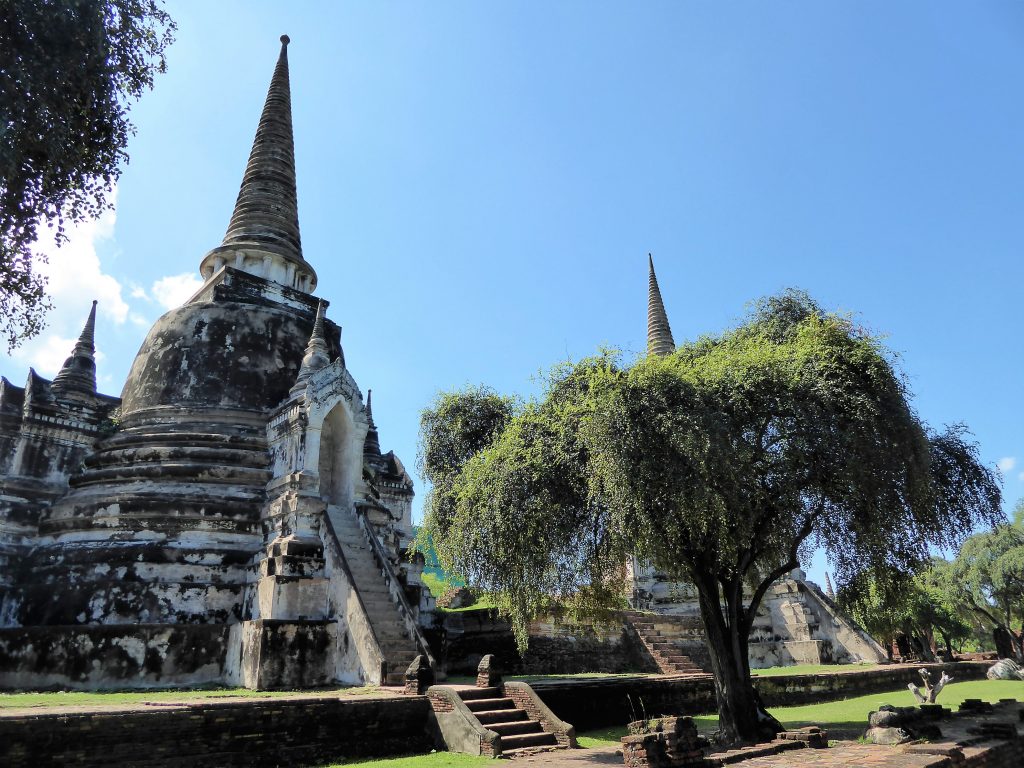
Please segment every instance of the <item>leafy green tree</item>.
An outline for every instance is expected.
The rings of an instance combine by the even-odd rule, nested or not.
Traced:
[[[901,635],[916,641],[925,660],[934,661],[937,648],[936,636],[942,640],[945,656],[951,660],[956,645],[958,649],[972,634],[972,625],[964,619],[967,609],[959,603],[949,588],[952,564],[940,558],[936,558],[918,574],[869,572],[858,575],[854,583],[844,586],[838,596],[839,603],[864,628],[883,643],[891,656],[892,645]]]
[[[64,224],[95,217],[111,204],[108,197],[127,157],[126,144],[134,129],[128,118],[129,104],[152,86],[155,73],[165,71],[164,49],[172,40],[175,25],[157,0],[0,0],[0,332],[10,349],[41,331],[48,305],[45,279],[35,267],[42,255],[33,251],[41,222],[56,228],[58,243],[64,239]]]
[[[915,580],[914,625],[922,629],[929,628],[931,633],[937,634],[945,646],[945,655],[947,660],[952,660],[955,649],[960,651],[965,641],[973,635],[973,625],[968,619],[968,610],[953,587],[954,581],[954,566],[952,562],[939,558],[934,558],[928,568]]]
[[[747,642],[758,607],[771,583],[799,565],[801,553],[814,546],[825,547],[843,584],[872,569],[913,570],[926,562],[930,545],[956,546],[977,521],[991,521],[999,515],[999,489],[993,472],[982,466],[960,427],[932,434],[909,407],[905,384],[879,342],[840,317],[825,313],[804,294],[790,293],[762,301],[742,326],[683,346],[670,355],[643,359],[627,369],[609,354],[555,369],[541,398],[516,411],[502,430],[459,465],[447,464],[446,487],[432,491],[427,516],[442,563],[493,593],[525,643],[525,623],[552,595],[584,612],[621,601],[624,558],[634,552],[671,576],[693,582],[698,594],[718,700],[721,730],[728,739],[762,739],[781,727],[761,706],[750,680]]]
[[[973,611],[992,626],[998,652],[1003,656],[1011,656],[1024,660],[1024,540],[1024,527],[1017,516],[1014,523],[1000,525],[991,530],[971,536],[963,545],[954,563],[952,583],[957,590],[959,598]],[[1015,624],[1019,629],[1016,633],[1013,628]]]

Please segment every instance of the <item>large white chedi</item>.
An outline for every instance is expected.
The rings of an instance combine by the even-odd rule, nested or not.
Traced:
[[[287,45],[284,37],[230,224],[222,242],[200,261],[203,285],[191,299],[157,320],[138,353],[119,399],[96,393],[92,316],[65,366],[51,383],[30,371],[25,388],[0,380],[0,687],[141,687],[219,683],[257,687],[301,687],[339,682],[398,682],[416,655],[429,653],[418,622],[428,619],[434,603],[419,581],[423,558],[410,561],[412,481],[395,454],[382,452],[371,409],[344,359],[340,328],[328,319],[327,302],[312,296],[318,277],[302,251],[298,220]]]

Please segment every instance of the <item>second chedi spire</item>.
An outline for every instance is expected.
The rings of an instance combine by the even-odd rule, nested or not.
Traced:
[[[647,355],[668,355],[675,351],[675,344],[663,302],[653,264],[653,258],[649,253],[649,286],[648,309],[648,332]]]

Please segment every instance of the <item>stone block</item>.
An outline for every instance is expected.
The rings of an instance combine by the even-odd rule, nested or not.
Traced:
[[[282,621],[261,619],[242,623],[241,683],[248,688],[260,689],[317,687],[331,683],[334,678],[333,650],[336,644],[337,626],[333,621]]]

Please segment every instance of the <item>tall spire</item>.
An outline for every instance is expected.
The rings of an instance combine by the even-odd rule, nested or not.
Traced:
[[[368,390],[367,394],[366,409],[369,427],[364,442],[364,456],[375,459],[381,457],[381,451],[378,432],[372,414],[372,390]]]
[[[71,354],[65,361],[61,369],[54,378],[51,389],[56,394],[63,394],[71,391],[92,394],[96,393],[95,356],[95,324],[97,301],[94,300],[87,320]]]
[[[835,600],[836,596],[828,573],[826,570],[825,575],[825,593],[828,598]]]
[[[223,242],[203,259],[199,270],[206,279],[225,264],[310,293],[316,286],[316,273],[303,258],[298,220],[296,182],[287,49],[289,37],[282,35],[280,52],[234,209]]]
[[[325,308],[324,301],[319,301],[313,329],[303,357],[298,375],[295,383],[289,392],[294,393],[302,389],[306,382],[314,372],[328,366],[330,362],[329,350],[324,335],[324,318]]]
[[[652,257],[649,253],[649,276],[648,325],[648,334],[647,351],[648,355],[664,355],[671,354],[675,349],[675,345],[654,269]]]

